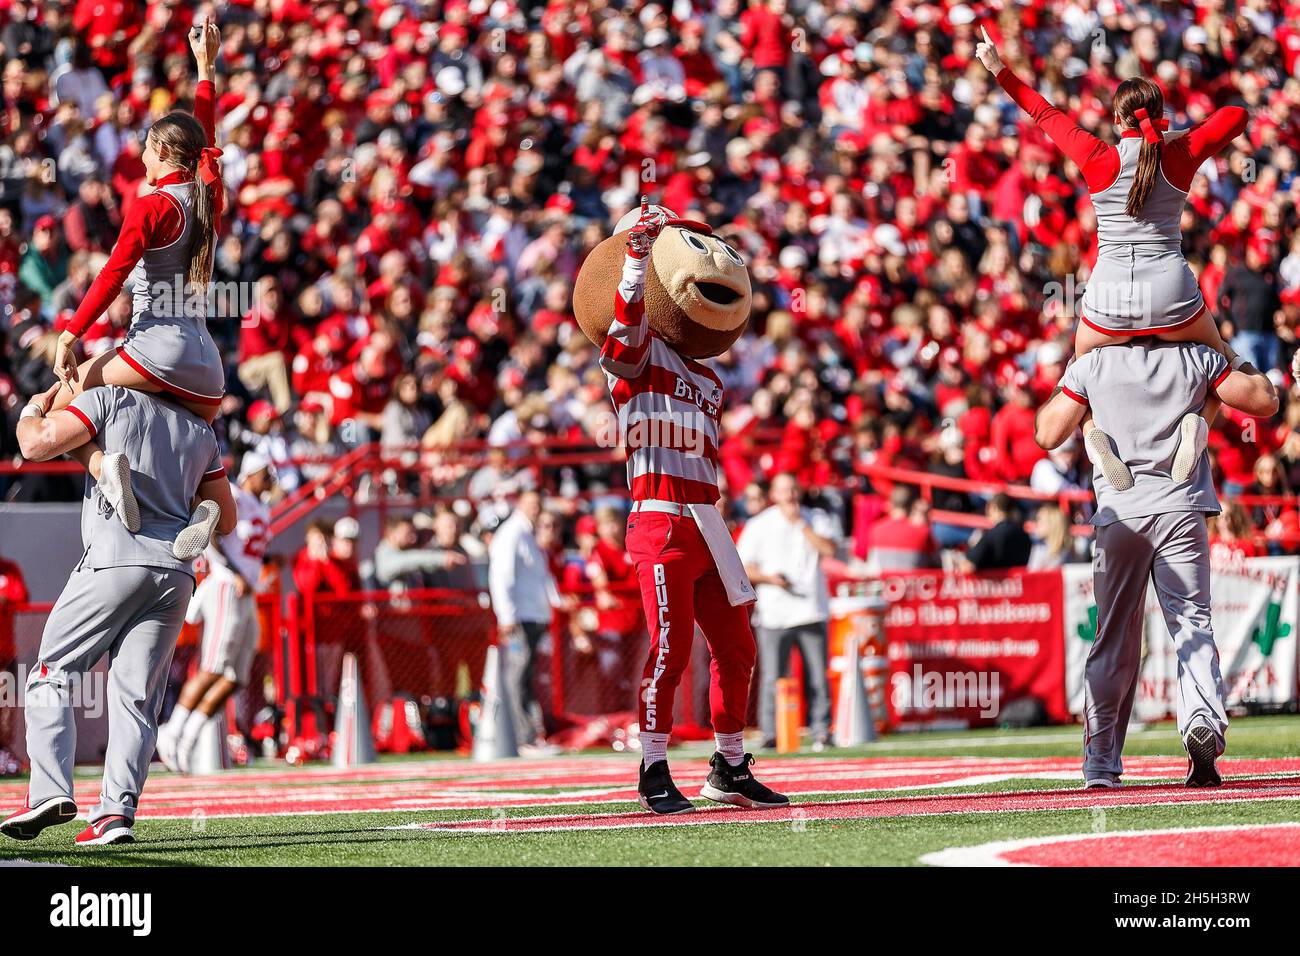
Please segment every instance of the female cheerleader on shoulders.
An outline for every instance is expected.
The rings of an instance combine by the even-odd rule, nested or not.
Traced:
[[[1181,251],[1181,215],[1189,188],[1199,167],[1246,130],[1247,110],[1233,105],[1221,108],[1185,131],[1165,132],[1163,92],[1151,80],[1138,76],[1121,81],[1113,98],[1114,124],[1121,130],[1119,145],[1112,146],[1081,128],[1007,68],[985,30],[975,55],[1011,98],[1081,170],[1096,213],[1099,255],[1083,295],[1075,358],[1101,346],[1123,343],[1127,337],[1151,335],[1167,341],[1201,343],[1218,351],[1236,368],[1245,363],[1223,342],[1196,280]],[[1209,422],[1215,418],[1220,402],[1211,394],[1200,415],[1190,414],[1181,422],[1182,440],[1170,473],[1175,483],[1187,480],[1206,446]],[[1117,490],[1127,490],[1134,483],[1128,468],[1115,454],[1110,439],[1087,418],[1083,425],[1089,455]]]
[[[194,114],[178,110],[168,113],[149,128],[142,157],[151,191],[133,202],[111,255],[58,341],[54,370],[63,385],[52,408],[65,408],[82,390],[102,385],[114,385],[151,393],[165,392],[209,424],[215,419],[224,393],[224,373],[221,355],[206,326],[206,293],[211,277],[217,224],[222,198],[219,152],[215,147],[215,61],[220,45],[219,28],[208,19],[190,31],[190,43],[199,72]],[[89,470],[121,519],[133,533],[139,530],[139,513],[131,488],[130,465],[125,454],[104,455],[91,441],[70,453]],[[77,365],[74,344],[119,295],[125,284],[133,299],[133,319],[123,346]],[[219,510],[210,502],[199,503],[193,524],[178,538],[173,550],[182,561],[195,557],[207,544]]]

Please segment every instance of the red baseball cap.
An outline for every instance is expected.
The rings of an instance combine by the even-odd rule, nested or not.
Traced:
[[[572,212],[575,207],[573,199],[568,194],[556,192],[552,194],[547,200],[544,206],[545,209],[555,209],[567,213]]]
[[[57,221],[55,217],[47,214],[37,219],[34,225],[34,231],[45,230],[54,230],[57,226]]]
[[[254,421],[264,418],[278,418],[279,414],[275,407],[270,402],[260,399],[251,403],[248,407],[247,417],[250,421]]]
[[[583,535],[589,535],[593,536],[597,534],[597,523],[595,518],[590,515],[584,515],[579,517],[575,525],[575,533],[580,536]]]

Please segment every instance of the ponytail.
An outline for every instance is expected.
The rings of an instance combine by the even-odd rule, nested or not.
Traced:
[[[1160,130],[1160,118],[1163,111],[1163,96],[1157,84],[1143,77],[1135,77],[1122,82],[1116,92],[1114,109],[1122,124],[1140,131],[1142,140],[1137,166],[1124,211],[1131,217],[1138,218],[1155,185],[1161,165],[1164,140]]]
[[[185,279],[187,287],[194,293],[205,293],[210,281],[215,253],[215,235],[223,198],[219,150],[208,146],[205,129],[193,115],[182,111],[174,111],[161,118],[151,127],[150,134],[158,144],[168,148],[168,160],[189,171],[193,178],[190,213],[192,218],[193,230]]]
[[[192,209],[194,228],[191,243],[187,273],[187,283],[195,292],[206,290],[211,278],[215,249],[216,224],[220,214],[223,188],[219,163],[220,151],[214,148],[203,148],[196,164],[192,194]]]

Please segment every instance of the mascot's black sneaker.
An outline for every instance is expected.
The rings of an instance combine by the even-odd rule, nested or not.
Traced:
[[[746,753],[740,766],[736,767],[729,764],[721,752],[715,752],[710,760],[711,771],[700,795],[714,801],[744,808],[760,809],[785,807],[789,805],[789,797],[773,791],[755,779],[749,769],[754,762],[753,755]]]
[[[654,763],[648,768],[642,763],[640,770],[638,791],[640,804],[646,809],[654,813],[667,815],[693,812],[697,809],[683,795],[674,783],[669,772],[667,761],[662,760]]]
[[[1216,767],[1217,755],[1217,743],[1213,730],[1202,724],[1198,724],[1189,731],[1185,741],[1190,763],[1185,785],[1189,787],[1216,787],[1222,785],[1222,779]]]

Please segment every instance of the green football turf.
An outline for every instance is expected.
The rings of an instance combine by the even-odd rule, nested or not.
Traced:
[[[462,819],[491,819],[489,811],[413,811],[139,821],[137,844],[77,851],[68,847],[80,824],[51,829],[31,843],[0,842],[0,862],[11,859],[80,865],[439,865],[886,865],[916,865],[923,854],[943,848],[1043,835],[1118,830],[1300,821],[1300,800],[1232,803],[998,813],[960,813],[918,817],[659,827],[631,830],[461,835],[382,827]],[[1048,728],[1025,731],[984,731],[940,734],[894,735],[872,746],[814,756],[867,756],[1078,757],[1080,746],[1079,728]],[[1263,717],[1235,720],[1230,730],[1228,757],[1300,757],[1300,717]],[[1130,735],[1126,754],[1181,755],[1175,728],[1167,723]],[[624,812],[635,809],[630,803],[594,803],[584,807],[530,807],[503,811],[509,816]],[[961,788],[961,792],[1063,788],[1065,781],[1039,779]],[[868,792],[806,797],[816,801],[886,795]],[[700,748],[676,758],[699,760]],[[946,791],[929,788],[913,792],[932,796]]]

